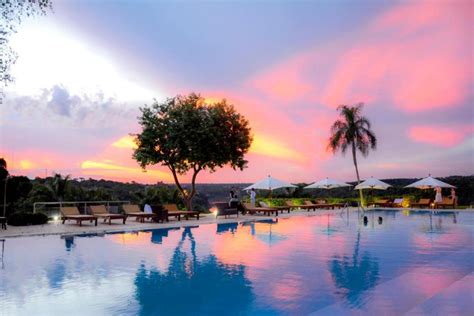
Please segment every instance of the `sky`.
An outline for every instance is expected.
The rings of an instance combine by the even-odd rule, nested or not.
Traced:
[[[244,171],[235,171],[229,168],[199,175],[198,182],[254,182],[268,175],[292,182],[311,182],[327,177],[348,181],[356,180],[351,155],[334,154],[326,149],[331,124],[337,119],[337,105],[365,102],[364,112],[378,138],[378,147],[365,158],[359,157],[359,170],[363,179],[371,176],[382,178],[471,175],[474,168],[474,120],[473,3],[469,1],[250,1],[89,1],[53,1],[54,12],[25,21],[10,42],[20,57],[12,69],[16,80],[6,88],[0,116],[0,156],[6,157],[10,172],[15,175],[44,176],[57,172],[78,177],[149,183],[173,181],[171,175],[165,167],[152,166],[145,173],[132,158],[133,146],[132,134],[140,131],[137,119],[140,107],[179,94],[197,92],[210,101],[225,98],[250,121],[254,142],[246,158],[250,162]]]

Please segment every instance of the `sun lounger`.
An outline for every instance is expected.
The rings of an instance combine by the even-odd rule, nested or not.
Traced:
[[[392,204],[392,207],[403,207],[403,200],[405,199],[401,198],[397,198],[396,200],[395,198]]]
[[[275,213],[275,216],[278,216],[278,210],[274,208],[255,207],[252,207],[250,203],[243,203],[243,206],[246,212],[250,213],[248,214],[262,213],[269,216],[273,213]]]
[[[312,210],[316,211],[316,209],[321,208],[323,207],[319,207],[321,206],[309,200],[305,200],[304,202],[304,206],[308,208],[308,210]]]
[[[321,200],[311,201],[307,200],[309,201],[305,201],[306,206],[307,205],[312,205],[316,211],[316,209],[333,209],[336,207],[335,204],[331,204],[326,202],[326,200]]]
[[[289,206],[271,206],[271,207],[264,202],[260,201],[259,203],[260,207],[269,208],[275,209],[281,212],[282,214],[284,211],[288,211],[286,212],[290,213],[291,209]]]
[[[375,205],[373,206],[386,207],[392,207],[393,204],[391,200],[389,199],[381,199],[373,203]]]
[[[443,209],[447,208],[450,209],[454,209],[455,207],[455,200],[454,200],[449,197],[443,197],[443,199],[441,203],[435,203],[435,207],[439,209],[441,208]]]
[[[411,207],[414,208],[414,207],[419,208],[427,207],[428,209],[430,206],[431,200],[427,198],[423,198],[418,201],[419,202],[411,203]]]
[[[157,216],[153,213],[146,213],[141,211],[139,206],[134,204],[124,204],[126,205],[122,205],[123,210],[126,216],[129,217],[136,217],[136,221],[144,222],[145,219],[151,219]]]
[[[113,219],[119,219],[123,220],[123,224],[125,224],[127,217],[126,215],[120,214],[109,213],[105,205],[92,205],[90,206],[91,214],[99,218],[103,218],[105,223],[108,220],[110,226]]]
[[[291,201],[285,201],[285,204],[292,210],[298,209],[307,210],[309,213],[309,210],[314,209],[312,206],[304,205],[306,204],[300,205],[296,205]]]
[[[183,211],[179,210],[176,204],[166,204],[162,206],[168,213],[168,217],[171,216],[173,216],[179,220],[181,220],[181,216],[184,216],[186,220],[188,220],[190,216],[196,216],[198,221],[199,219],[199,212],[193,211]]]
[[[77,224],[82,227],[82,222],[85,221],[95,222],[95,226],[97,226],[97,222],[98,218],[96,216],[90,215],[85,215],[81,214],[76,206],[73,206],[69,207],[60,207],[60,210],[62,222],[64,225],[66,220],[75,220]]]

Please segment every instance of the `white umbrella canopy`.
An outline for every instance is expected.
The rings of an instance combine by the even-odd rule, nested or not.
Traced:
[[[281,188],[296,188],[296,186],[291,184],[291,183],[274,178],[269,175],[269,176],[243,189],[246,190],[255,189],[266,190],[270,190],[270,191]]]
[[[322,180],[321,180],[305,187],[303,188],[306,189],[330,189],[342,187],[347,187],[352,185],[336,180],[327,178]]]
[[[431,174],[430,176],[415,182],[409,185],[405,186],[405,188],[413,188],[426,189],[430,189],[438,187],[445,188],[455,188],[455,186],[453,186],[447,183],[441,181],[435,178],[431,177]]]
[[[385,190],[389,187],[391,187],[392,186],[388,184],[375,178],[372,177],[368,179],[359,184],[354,188],[355,190],[364,189],[370,189]]]

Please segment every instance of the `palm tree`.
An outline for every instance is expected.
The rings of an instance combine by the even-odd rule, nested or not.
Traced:
[[[328,149],[332,150],[335,154],[339,149],[344,155],[350,147],[356,172],[358,184],[360,183],[360,179],[357,161],[357,151],[359,151],[364,157],[368,155],[370,149],[376,149],[377,141],[375,134],[371,129],[371,123],[366,117],[362,116],[363,103],[360,103],[353,106],[341,105],[337,108],[340,118],[334,122],[331,128],[331,135],[329,140]],[[363,205],[363,199],[362,190],[359,190],[361,202]]]
[[[69,189],[70,182],[71,176],[67,175],[63,177],[61,174],[57,173],[51,178],[47,180],[49,180],[46,185],[46,186],[49,190],[56,201],[63,201],[65,196]]]

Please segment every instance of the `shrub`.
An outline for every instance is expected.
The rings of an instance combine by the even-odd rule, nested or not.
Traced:
[[[8,218],[8,224],[12,226],[19,226],[36,225],[40,225],[44,224],[48,222],[48,218],[45,214],[41,213],[16,212],[16,213],[11,214]]]
[[[31,224],[34,225],[42,225],[47,223],[48,221],[48,216],[43,213],[32,213],[30,216]]]
[[[8,224],[14,226],[20,226],[27,225],[28,219],[28,213],[24,212],[18,212],[11,214],[8,218]]]

